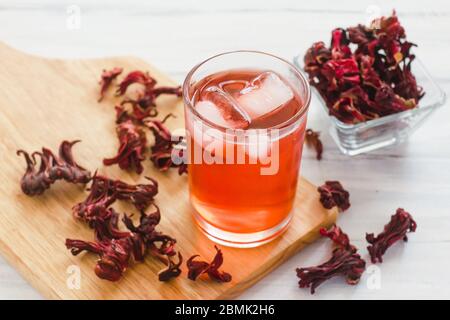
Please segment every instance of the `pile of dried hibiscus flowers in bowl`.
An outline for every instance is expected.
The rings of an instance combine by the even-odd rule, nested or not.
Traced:
[[[342,152],[348,155],[355,155],[403,142],[435,109],[445,103],[445,94],[431,78],[422,64],[411,52],[415,44],[406,40],[406,33],[394,11],[392,16],[375,19],[369,26],[359,25],[345,29],[337,28],[332,31],[331,43],[329,47],[322,41],[314,43],[304,55],[297,56],[294,61],[297,67],[307,73],[311,84],[330,117],[332,125],[329,131]]]

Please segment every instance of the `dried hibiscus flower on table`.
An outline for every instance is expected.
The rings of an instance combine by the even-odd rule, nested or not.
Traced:
[[[132,120],[125,117],[121,114],[117,114],[118,120],[120,116],[121,121],[117,125],[116,130],[119,141],[119,148],[116,156],[112,158],[107,158],[103,160],[103,164],[109,166],[109,165],[118,164],[121,169],[128,170],[133,168],[139,175],[144,170],[141,162],[145,160],[144,152],[146,151],[147,141],[145,133],[141,127]]]
[[[156,225],[158,225],[160,221],[161,217],[159,209],[155,204],[156,211],[149,215],[147,215],[143,212],[141,212],[140,220],[140,224],[136,227],[130,217],[126,215],[123,217],[123,221],[127,228],[132,232],[141,236],[150,252],[159,258],[163,261],[166,261],[164,256],[174,256],[176,253],[174,249],[176,241],[175,239],[167,235],[165,235],[155,230]]]
[[[307,129],[305,134],[305,138],[306,144],[310,147],[314,148],[316,152],[316,157],[317,161],[322,159],[323,147],[322,141],[320,139],[320,133],[312,130],[313,129]]]
[[[103,70],[101,77],[101,80],[99,81],[100,87],[100,95],[98,101],[100,102],[104,97],[104,95],[107,90],[115,79],[122,73],[123,69],[119,67],[116,67],[111,70]]]
[[[188,269],[188,279],[195,281],[201,274],[208,274],[209,278],[218,282],[229,282],[232,280],[232,276],[228,273],[223,271],[218,270],[223,263],[223,255],[221,250],[215,245],[216,254],[211,263],[204,261],[195,261],[195,258],[199,257],[199,255],[195,255],[189,258],[186,264]]]
[[[155,101],[157,97],[164,94],[169,95],[181,96],[181,86],[172,87],[164,86],[156,87],[157,82],[155,78],[151,77],[148,72],[136,71],[132,71],[121,81],[116,92],[117,96],[122,96],[126,94],[128,89],[131,85],[135,85],[133,97],[127,97],[120,103],[122,107],[129,105],[131,106],[131,111],[130,116],[137,121],[141,121],[147,117],[154,117],[158,114]]]
[[[119,140],[119,150],[115,157],[103,160],[105,165],[119,164],[119,168],[128,169],[134,168],[139,175],[143,170],[142,162],[145,158],[144,154],[147,146],[147,142],[143,127],[148,126],[155,137],[155,145],[151,147],[152,153],[150,160],[154,163],[156,167],[164,171],[171,167],[179,167],[179,174],[187,173],[187,166],[182,163],[185,153],[182,143],[183,137],[172,136],[169,131],[163,124],[167,118],[161,121],[155,120],[144,123],[144,119],[150,117],[154,117],[158,114],[155,102],[156,98],[163,94],[181,96],[181,86],[171,87],[164,86],[156,87],[157,82],[155,78],[151,77],[149,73],[137,70],[127,74],[123,80],[119,83],[116,93],[119,96],[127,96],[116,108],[116,119],[117,127],[116,129]],[[102,95],[111,82],[118,74],[119,67],[109,71],[104,71],[101,82],[102,84],[101,93]],[[131,109],[126,107],[131,104]],[[175,157],[180,160],[174,161]],[[133,86],[132,91],[130,87]]]
[[[330,49],[322,42],[314,43],[307,51],[304,57],[305,71],[309,74],[310,82],[319,92],[325,101],[331,115],[346,123],[359,123],[417,107],[419,101],[424,94],[411,71],[411,63],[415,57],[410,51],[414,44],[406,40],[405,30],[400,24],[394,10],[392,16],[375,19],[368,27],[361,25],[344,29],[338,28],[333,30]],[[351,49],[352,44],[357,48],[353,52]]]
[[[395,214],[391,218],[390,222],[385,225],[383,233],[382,231],[377,237],[372,233],[366,235],[366,239],[370,244],[367,248],[371,257],[372,263],[383,262],[382,257],[388,248],[398,241],[400,240],[407,241],[407,232],[415,232],[417,226],[411,215],[402,208],[398,208]]]
[[[178,261],[176,264],[169,256],[168,260],[167,267],[158,273],[158,277],[159,281],[165,282],[170,280],[170,279],[178,277],[181,273],[181,271],[180,267],[183,261],[183,260],[182,256],[180,252],[178,252]]]
[[[145,209],[153,202],[154,198],[158,192],[158,184],[156,180],[149,177],[144,177],[150,182],[146,184],[141,184],[131,185],[119,180],[115,180],[114,183],[115,192],[118,200],[125,200],[130,202],[140,211]]]
[[[321,229],[320,234],[329,238],[335,243],[335,247],[332,252],[332,257],[326,262],[320,265],[314,267],[300,268],[296,268],[297,276],[300,278],[299,283],[300,288],[310,287],[311,293],[314,294],[317,287],[330,278],[340,275],[345,276],[347,283],[353,285],[358,283],[362,274],[365,270],[366,263],[357,252],[357,248],[350,243],[348,236],[338,227],[334,225],[329,230]]]
[[[24,155],[27,164],[27,168],[25,173],[21,180],[21,188],[24,193],[30,196],[42,194],[47,189],[57,180],[64,180],[71,183],[78,183],[87,184],[91,179],[91,175],[89,171],[77,164],[73,157],[72,148],[79,140],[71,141],[64,141],[60,144],[58,157],[52,151],[46,148],[42,148],[42,152],[35,152],[30,154],[23,150],[18,150],[16,155]],[[36,156],[40,156],[40,165],[37,171],[35,167],[37,165]]]
[[[149,205],[153,203],[155,197],[158,192],[158,183],[153,178],[145,177],[150,182],[146,184],[138,184],[134,185],[128,184],[120,180],[113,180],[104,176],[95,174],[92,180],[92,183],[89,189],[90,192],[87,198],[83,201],[75,205],[72,210],[75,217],[84,221],[91,225],[97,220],[103,220],[105,215],[107,215],[106,209],[110,206],[117,200],[123,200],[131,202],[139,211],[145,210]]]
[[[350,251],[356,251],[357,249],[350,242],[349,238],[347,234],[343,232],[341,228],[335,225],[334,225],[328,229],[322,228],[318,232],[323,236],[328,238],[334,242],[338,247],[349,250]]]
[[[318,191],[320,194],[320,201],[325,209],[330,209],[336,205],[341,211],[347,210],[350,206],[349,195],[349,191],[345,190],[339,181],[326,181],[324,185],[318,187]]]
[[[172,135],[168,128],[164,124],[167,119],[172,115],[170,114],[161,121],[157,120],[147,120],[145,123],[153,134],[154,138],[154,144],[151,148],[151,154],[150,159],[155,166],[162,171],[166,171],[172,167],[177,167],[180,175],[187,172],[187,166],[184,160],[185,153],[184,142],[184,137]]]
[[[178,254],[179,263],[175,264],[170,258],[176,254],[174,248],[176,240],[156,230],[156,226],[160,223],[160,213],[159,208],[155,206],[156,210],[148,215],[141,210],[140,223],[138,226],[134,226],[131,218],[125,215],[122,220],[129,231],[121,231],[118,226],[119,216],[112,208],[108,210],[109,214],[102,222],[95,225],[95,241],[93,242],[78,240],[66,239],[66,247],[71,250],[72,255],[77,255],[83,251],[94,253],[99,256],[95,269],[97,276],[103,279],[111,281],[118,281],[129,266],[131,258],[138,262],[144,261],[145,256],[149,253],[156,255],[159,259],[167,264],[167,268],[162,270],[159,276],[160,281],[166,281],[181,274],[179,267],[183,258],[179,252]]]
[[[126,110],[117,105],[116,110],[117,128],[120,144],[118,155],[113,158],[104,160],[104,164],[107,165],[118,163],[122,169],[128,169],[133,166],[138,174],[143,171],[143,167],[141,163],[145,158],[144,154],[146,149],[147,142],[143,128],[140,123],[135,121]],[[172,135],[164,123],[173,114],[169,114],[162,120],[145,120],[144,124],[152,133],[154,137],[154,143],[151,147],[151,154],[150,159],[155,166],[162,171],[166,171],[172,167],[177,167],[180,175],[187,172],[187,166],[184,160],[185,152],[185,145],[184,137]]]

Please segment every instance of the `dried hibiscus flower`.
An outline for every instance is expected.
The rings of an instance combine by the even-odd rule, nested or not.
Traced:
[[[95,242],[91,242],[79,240],[66,239],[66,247],[70,250],[73,255],[77,255],[82,252],[86,251],[97,254],[99,257],[95,269],[95,273],[99,278],[111,281],[118,281],[128,267],[131,256],[138,257],[142,256],[145,249],[139,237],[132,237],[131,233],[119,231],[118,222],[118,214],[113,210],[109,210],[110,214],[108,218],[104,222],[95,224],[95,233],[96,237]]]
[[[174,263],[172,259],[177,253],[175,250],[176,239],[157,230],[156,227],[160,221],[160,209],[155,205],[156,210],[150,214],[146,214],[141,210],[140,220],[139,226],[135,226],[129,216],[125,215],[122,220],[127,228],[132,233],[134,238],[139,238],[145,247],[145,250],[140,258],[135,256],[135,260],[142,261],[146,252],[151,254],[156,257],[167,265],[167,268],[160,271],[158,277],[160,281],[167,281],[172,278],[179,276],[181,272],[180,266],[182,262],[182,258],[181,253],[178,252],[178,262]]]
[[[119,85],[117,91],[117,95],[124,95],[130,85],[137,84],[138,88],[137,87],[136,97],[128,98],[121,102],[121,106],[129,104],[131,105],[132,111],[130,115],[135,121],[140,121],[147,117],[154,117],[159,113],[157,113],[155,101],[157,97],[163,94],[176,95],[174,96],[181,97],[181,86],[173,87],[162,86],[160,87],[156,87],[157,82],[148,72],[136,71],[132,71],[125,77]]]
[[[119,200],[125,200],[130,202],[140,211],[145,210],[154,200],[154,198],[158,192],[158,184],[156,180],[149,177],[144,177],[150,182],[146,184],[141,184],[131,185],[119,180],[115,180],[114,183],[115,192]]]
[[[89,171],[77,164],[73,157],[72,148],[79,140],[71,141],[64,141],[60,144],[58,156],[54,155],[52,151],[46,148],[42,148],[42,152],[35,152],[30,155],[25,150],[18,150],[16,155],[24,155],[27,164],[27,168],[25,173],[21,180],[21,188],[24,193],[30,196],[42,194],[47,189],[57,180],[64,180],[71,183],[78,183],[87,184],[91,179],[91,175]],[[37,171],[35,167],[37,165],[36,156],[40,156],[40,165]]]
[[[75,218],[80,219],[92,226],[94,222],[100,219],[103,219],[105,215],[107,215],[106,209],[111,205],[116,201],[116,195],[111,191],[113,187],[108,184],[112,184],[112,180],[106,179],[106,183],[102,183],[105,181],[102,177],[95,174],[91,185],[89,189],[90,193],[85,200],[75,205],[72,209],[73,214]]]
[[[180,175],[187,172],[187,166],[184,160],[185,153],[184,142],[184,137],[172,135],[169,130],[164,124],[167,119],[172,115],[170,114],[162,120],[149,120],[145,122],[148,127],[154,136],[154,144],[151,148],[151,154],[150,159],[155,166],[162,171],[166,171],[172,167],[178,167],[178,172]]]
[[[322,236],[327,237],[334,242],[335,245],[342,248],[352,251],[356,251],[356,247],[353,246],[350,242],[349,238],[347,234],[343,232],[341,228],[335,225],[334,225],[328,229],[322,228],[319,231]]]
[[[99,84],[100,84],[100,95],[98,101],[100,102],[103,98],[105,93],[110,86],[114,79],[115,79],[122,73],[123,69],[119,67],[116,67],[111,70],[103,70]]]
[[[142,162],[145,158],[144,154],[146,150],[147,141],[146,138],[145,133],[141,127],[137,125],[134,121],[127,119],[117,125],[116,131],[119,139],[119,148],[116,156],[112,158],[108,158],[103,160],[104,165],[109,165],[118,164],[121,169],[128,170],[133,168],[139,175],[143,170]]]
[[[167,128],[163,124],[166,118],[161,121],[154,120],[144,123],[144,119],[150,117],[155,117],[157,114],[155,99],[162,94],[168,94],[181,96],[181,87],[170,87],[164,86],[156,87],[157,81],[148,72],[136,71],[129,72],[126,76],[119,84],[116,93],[118,96],[128,95],[120,104],[115,107],[116,111],[116,121],[117,125],[116,129],[119,140],[119,149],[116,156],[112,158],[104,159],[103,163],[106,165],[118,164],[121,169],[130,169],[134,168],[139,175],[143,170],[142,162],[145,158],[144,154],[146,150],[147,141],[143,128],[145,124],[155,136],[155,144],[152,148],[151,160],[160,170],[165,171],[172,167],[177,167],[180,175],[187,172],[187,167],[183,161],[185,154],[183,143],[183,137],[172,136]],[[109,79],[107,71],[105,73],[105,79]],[[133,91],[127,90],[134,84]],[[131,109],[125,107],[131,104]]]
[[[320,133],[316,132],[311,129],[307,129],[306,131],[305,138],[306,144],[310,147],[314,148],[316,152],[316,157],[317,161],[322,159],[323,147],[322,141],[320,139]]]
[[[402,208],[398,208],[395,214],[391,216],[391,219],[389,223],[385,225],[383,233],[382,231],[377,237],[373,233],[369,234],[366,234],[366,239],[370,244],[367,248],[371,257],[372,263],[383,262],[382,257],[388,248],[398,241],[400,240],[407,241],[407,232],[415,232],[417,226],[411,215]]]
[[[149,205],[153,203],[155,197],[158,192],[158,183],[153,178],[145,177],[150,182],[146,184],[138,184],[134,185],[128,184],[120,180],[113,180],[103,176],[95,174],[92,180],[92,183],[89,190],[90,192],[87,198],[83,201],[75,205],[72,209],[74,216],[85,221],[90,225],[97,220],[103,220],[107,214],[106,209],[117,200],[125,200],[130,202],[140,211],[146,209]]]
[[[169,256],[168,260],[168,264],[166,269],[161,270],[158,274],[159,281],[165,282],[177,277],[181,274],[181,270],[180,267],[183,261],[183,260],[182,256],[180,252],[178,252],[178,262],[174,263],[172,259]]]
[[[392,16],[375,19],[368,27],[361,25],[345,29],[339,28],[332,31],[331,45],[328,49],[323,42],[314,43],[307,51],[304,58],[305,70],[308,74],[311,84],[315,86],[325,101],[331,115],[346,123],[358,123],[415,108],[424,94],[411,71],[411,63],[415,57],[410,51],[414,44],[406,40],[405,30],[400,24],[394,10]],[[355,50],[351,51],[351,45],[356,46]]]
[[[318,191],[320,194],[320,201],[325,209],[330,209],[336,205],[342,212],[346,210],[350,207],[349,196],[349,191],[345,190],[339,181],[326,181],[324,185],[318,187]]]
[[[129,216],[124,215],[123,220],[124,223],[129,230],[135,234],[141,236],[148,250],[154,255],[164,262],[166,263],[165,256],[173,256],[177,253],[174,249],[176,242],[174,238],[159,232],[155,229],[160,221],[160,209],[155,205],[156,211],[150,214],[141,213],[140,220],[140,224],[136,227]]]
[[[218,282],[229,282],[232,280],[232,276],[229,273],[218,270],[223,263],[223,255],[221,250],[215,245],[216,254],[212,262],[208,263],[204,261],[194,261],[200,255],[195,255],[189,258],[186,264],[188,269],[188,279],[195,281],[201,274],[208,274],[209,278]]]
[[[317,287],[327,280],[335,276],[341,275],[346,277],[347,283],[353,285],[358,283],[365,268],[366,263],[357,252],[356,247],[350,244],[348,237],[339,227],[334,226],[328,230],[323,229],[319,232],[324,236],[328,237],[335,243],[335,247],[332,252],[332,257],[326,262],[318,266],[305,268],[296,268],[297,276],[300,278],[299,283],[300,288],[310,287],[311,293],[314,294]]]
[[[101,222],[97,221],[95,225],[95,242],[67,239],[66,242],[66,247],[71,250],[72,255],[77,255],[83,251],[87,251],[98,255],[99,259],[95,268],[95,272],[98,277],[111,281],[118,281],[129,266],[131,258],[138,262],[142,262],[148,253],[155,254],[161,260],[166,262],[168,267],[160,272],[159,279],[165,281],[178,276],[181,272],[180,267],[182,259],[181,254],[178,255],[180,261],[175,264],[170,257],[176,254],[174,247],[176,240],[156,230],[156,226],[159,224],[160,218],[159,208],[157,207],[154,213],[147,214],[141,211],[140,224],[136,227],[131,220],[126,214],[123,218],[123,222],[129,231],[121,231],[118,226],[119,216],[112,208],[107,210],[109,214]]]
[[[297,276],[300,278],[299,283],[300,288],[311,287],[311,293],[314,294],[317,287],[327,280],[335,276],[341,275],[346,277],[347,283],[353,285],[358,283],[362,274],[365,269],[365,261],[361,258],[359,254],[338,247],[333,250],[331,259],[319,266],[304,268],[297,268]]]
[[[127,269],[131,253],[131,249],[132,244],[128,238],[123,238],[121,239],[110,239],[109,241],[95,242],[67,239],[66,242],[66,247],[71,250],[72,255],[77,255],[82,252],[85,251],[97,254],[100,258],[97,262],[95,269],[95,273],[99,278],[111,281],[118,281],[122,276],[126,269]]]

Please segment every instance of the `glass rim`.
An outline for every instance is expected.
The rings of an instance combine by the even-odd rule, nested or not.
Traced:
[[[221,131],[234,131],[238,130],[240,131],[255,130],[253,129],[232,129],[223,127],[216,124],[201,116],[197,111],[193,105],[190,97],[189,96],[189,88],[192,77],[199,68],[210,61],[221,56],[239,53],[248,53],[266,56],[273,58],[280,61],[288,66],[293,71],[304,87],[306,92],[304,99],[303,104],[296,114],[287,120],[279,124],[263,129],[267,130],[276,129],[283,129],[288,127],[304,116],[308,111],[311,100],[311,88],[309,83],[305,76],[301,73],[295,65],[287,60],[266,52],[255,50],[235,50],[221,53],[212,56],[195,65],[188,73],[183,83],[182,90],[184,104],[185,104],[196,118],[210,126]]]

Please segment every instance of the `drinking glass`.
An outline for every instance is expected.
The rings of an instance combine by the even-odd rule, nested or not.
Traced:
[[[293,203],[295,198],[305,132],[307,113],[310,101],[310,88],[308,82],[293,65],[282,59],[267,53],[252,51],[235,51],[220,54],[212,57],[195,66],[188,74],[183,85],[183,96],[185,107],[185,118],[187,141],[188,176],[190,196],[194,218],[200,228],[211,240],[224,245],[238,247],[254,247],[271,241],[287,229],[292,216]],[[248,129],[224,129],[200,114],[195,108],[195,97],[202,81],[215,74],[227,72],[231,79],[242,70],[261,70],[261,72],[274,72],[290,86],[298,100],[298,109],[288,120],[266,128]]]

